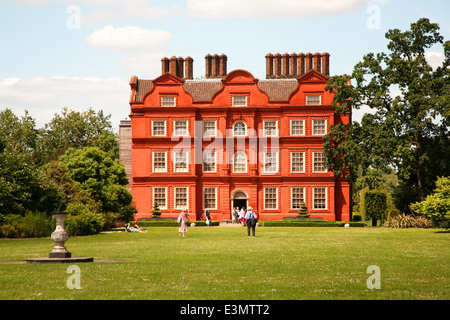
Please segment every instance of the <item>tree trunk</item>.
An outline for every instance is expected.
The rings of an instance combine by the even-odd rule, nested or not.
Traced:
[[[421,201],[425,200],[425,194],[423,180],[424,179],[423,175],[421,171],[421,165],[420,160],[424,153],[423,152],[421,143],[417,138],[416,142],[418,159],[420,159],[419,160],[416,167],[416,189],[419,200],[420,201]]]

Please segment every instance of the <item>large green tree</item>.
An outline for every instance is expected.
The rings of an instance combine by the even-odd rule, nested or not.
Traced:
[[[79,187],[89,193],[93,199],[101,203],[101,210],[104,212],[125,212],[122,210],[132,210],[132,196],[126,187],[128,180],[125,173],[124,166],[118,159],[114,159],[106,152],[94,147],[87,147],[82,149],[77,149],[69,148],[64,155],[60,157],[60,162],[66,166],[69,177],[75,181]]]
[[[364,115],[360,124],[356,122],[333,126],[328,135],[324,137],[324,149],[329,167],[339,176],[345,176],[353,182],[371,168],[386,170],[395,169],[401,182],[416,187],[418,199],[422,200],[433,190],[436,177],[450,174],[450,146],[449,142],[450,98],[449,66],[450,62],[450,41],[445,41],[439,33],[439,26],[424,17],[411,25],[411,29],[403,32],[397,29],[390,30],[386,33],[388,53],[368,54],[355,66],[351,76],[338,76],[331,78],[326,89],[336,92],[333,104],[336,112],[348,112],[349,107],[357,108],[368,106],[372,111]],[[444,60],[442,65],[433,69],[426,59],[425,51],[440,45],[444,50]],[[354,85],[349,83],[352,78]]]
[[[118,158],[118,136],[113,131],[110,120],[110,115],[106,116],[102,111],[95,112],[92,108],[85,111],[76,111],[63,108],[60,114],[55,114],[51,121],[44,126],[40,131],[40,135],[39,140],[36,146],[37,152],[36,159],[38,163],[44,164],[52,160],[56,160],[70,148],[97,147],[108,153],[114,158]]]

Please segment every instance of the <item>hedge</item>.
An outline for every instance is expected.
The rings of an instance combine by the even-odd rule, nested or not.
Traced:
[[[154,220],[142,221],[138,221],[139,226],[142,227],[174,227],[179,226],[179,223],[174,219],[169,219],[165,220]],[[191,223],[195,223],[196,226],[206,226],[206,221],[192,221],[188,224],[190,225]],[[220,222],[218,221],[212,221],[211,225],[214,226],[218,226]],[[134,222],[129,223],[133,226],[136,223]]]

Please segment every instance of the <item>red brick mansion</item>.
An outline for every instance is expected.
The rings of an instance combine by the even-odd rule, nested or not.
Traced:
[[[301,54],[266,54],[266,79],[258,79],[244,69],[227,72],[227,55],[205,55],[205,76],[200,80],[193,79],[193,58],[162,58],[162,74],[151,81],[131,77],[130,114],[131,121],[121,123],[121,157],[129,174],[130,186],[137,209],[136,219],[150,216],[156,200],[164,217],[177,217],[182,209],[188,208],[193,221],[209,210],[213,220],[230,219],[232,208],[252,206],[261,220],[273,220],[296,216],[302,202],[306,204],[311,217],[321,217],[325,220],[349,221],[351,214],[351,187],[344,179],[335,177],[324,165],[323,136],[331,125],[351,121],[351,113],[336,116],[331,105],[333,94],[324,90],[329,77],[329,53]]]

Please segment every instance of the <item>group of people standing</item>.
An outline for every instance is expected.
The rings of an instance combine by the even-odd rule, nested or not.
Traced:
[[[250,238],[250,231],[252,232],[252,236],[255,237],[255,229],[257,222],[258,218],[257,218],[256,214],[251,206],[249,206],[246,212],[243,206],[240,211],[238,207],[235,207],[233,212],[232,215],[232,223],[240,223],[243,227],[246,223],[247,227],[248,235]]]
[[[258,219],[256,214],[251,206],[248,206],[247,211],[242,207],[240,211],[239,208],[235,207],[232,215],[232,219],[233,223],[239,222],[242,226],[247,225],[247,230],[249,238],[251,236],[255,237],[255,230]],[[189,221],[187,209],[181,211],[181,213],[178,218],[178,223],[180,223],[179,232],[179,237],[184,237],[187,230],[188,225]],[[204,215],[202,215],[202,220],[206,218],[206,223],[208,226],[211,225],[211,218],[208,210],[206,210]]]

